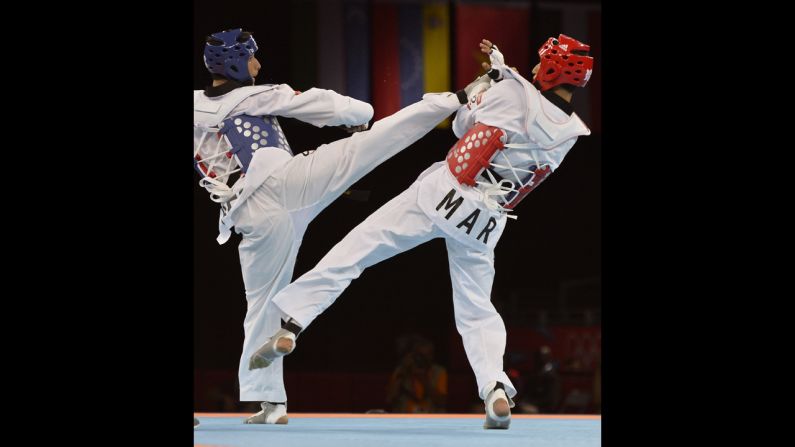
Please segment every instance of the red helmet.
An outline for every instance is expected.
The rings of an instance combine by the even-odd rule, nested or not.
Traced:
[[[544,91],[561,84],[568,84],[584,88],[590,78],[593,68],[593,58],[589,56],[574,54],[575,51],[589,52],[590,46],[561,33],[558,38],[551,37],[539,48],[540,66],[535,79]]]

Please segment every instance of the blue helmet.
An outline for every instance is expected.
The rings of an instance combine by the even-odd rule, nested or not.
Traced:
[[[251,77],[248,70],[248,62],[258,49],[255,41],[250,32],[244,32],[239,28],[215,33],[207,37],[204,53],[204,59],[206,67],[211,73],[221,75],[227,78],[242,82],[250,81]]]

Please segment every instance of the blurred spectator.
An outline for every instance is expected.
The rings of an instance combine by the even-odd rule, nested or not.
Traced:
[[[523,377],[522,370],[526,368],[526,362],[529,355],[523,351],[507,351],[505,357],[505,362],[504,367],[506,373],[518,392],[515,398],[516,406],[512,411],[514,413],[538,413],[532,405],[523,404],[523,400],[527,398],[527,392],[526,377]],[[481,412],[483,411],[483,402],[480,402]]]
[[[446,369],[442,366],[434,363],[434,346],[430,341],[421,337],[413,336],[399,340],[399,349],[402,356],[399,364],[392,374],[388,387],[387,400],[394,413],[438,413],[445,412],[448,386]]]
[[[590,393],[583,391],[578,388],[573,388],[568,393],[564,399],[560,407],[560,413],[579,414],[588,413],[591,403],[592,397]]]
[[[551,354],[551,350],[549,346],[543,345],[535,354],[534,368],[527,381],[527,387],[528,393],[526,401],[527,405],[522,406],[523,411],[529,413],[556,413],[560,402],[561,383],[558,364],[554,360]]]

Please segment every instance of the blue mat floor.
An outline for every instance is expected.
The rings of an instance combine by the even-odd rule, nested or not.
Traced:
[[[363,418],[291,418],[288,425],[245,425],[242,417],[206,417],[196,414],[202,424],[193,431],[195,445],[226,447],[270,446],[281,447],[394,447],[401,446],[422,447],[426,446],[445,447],[514,447],[527,446],[550,447],[593,447],[601,445],[601,419],[534,419],[514,418],[509,430],[486,430],[482,428],[483,419],[463,418],[452,416],[448,418]]]

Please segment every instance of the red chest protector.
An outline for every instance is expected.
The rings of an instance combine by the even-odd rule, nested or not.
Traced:
[[[503,130],[477,122],[459,141],[455,143],[448,153],[447,158],[447,163],[450,170],[459,183],[471,186],[476,186],[476,180],[482,171],[490,165],[497,152],[503,150],[507,138]]]

